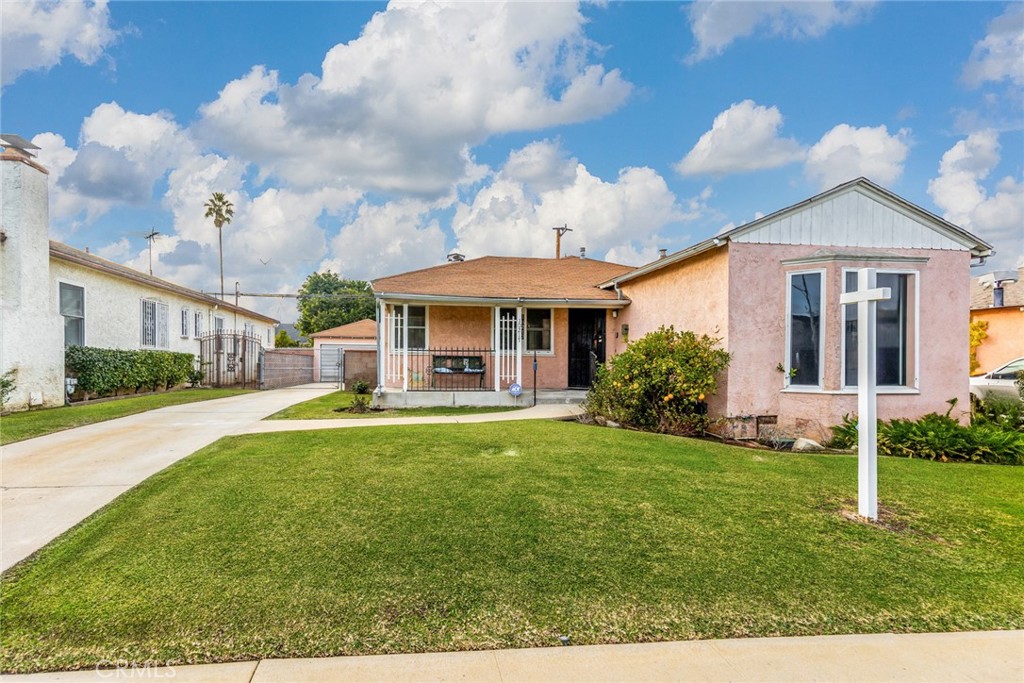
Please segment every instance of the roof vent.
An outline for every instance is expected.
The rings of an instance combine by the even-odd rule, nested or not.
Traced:
[[[465,260],[465,256],[457,251],[453,251],[447,255],[447,262],[451,263],[462,262]]]
[[[667,257],[667,249],[663,248],[662,248],[658,250],[659,255],[659,259],[663,259]]]
[[[581,259],[585,259],[586,257],[586,248],[581,246],[579,249],[579,258]]]

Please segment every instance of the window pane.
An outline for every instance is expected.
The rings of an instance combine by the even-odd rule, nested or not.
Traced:
[[[426,308],[422,306],[409,306],[408,310],[409,316],[409,328],[418,327],[425,327],[426,323]]]
[[[64,317],[65,341],[65,346],[70,346],[74,345],[79,346],[84,346],[84,318]]]
[[[876,287],[890,287],[892,299],[878,302],[876,309],[876,382],[878,386],[908,386],[908,317],[910,275],[903,273],[877,273]],[[857,305],[846,305],[845,344],[845,385],[852,387],[858,386],[858,364]],[[857,272],[847,272],[845,280],[846,291],[857,291]]]
[[[819,357],[821,333],[821,273],[802,273],[792,275],[790,287],[790,370],[794,371],[789,384],[817,386],[819,382]]]
[[[156,306],[155,302],[142,300],[142,339],[141,341],[143,346],[156,346]]]
[[[423,349],[426,345],[426,330],[422,328],[417,328],[409,327],[409,334],[410,348],[417,349]]]
[[[551,351],[551,309],[526,309],[526,351]]]
[[[84,317],[84,288],[71,285],[64,283],[60,283],[59,288],[60,310],[61,315],[69,316]]]

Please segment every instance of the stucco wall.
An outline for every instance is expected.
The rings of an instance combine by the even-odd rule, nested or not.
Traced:
[[[36,167],[20,161],[5,159],[0,163],[2,209],[2,227],[7,237],[0,249],[0,373],[15,369],[16,388],[4,409],[21,409],[28,407],[30,396],[34,394],[43,406],[62,405],[64,400],[63,343],[63,322],[47,295],[51,288],[49,277],[48,201],[47,174]]]
[[[971,311],[971,320],[987,320],[989,324],[987,329],[988,335],[977,349],[977,356],[979,367],[975,374],[983,374],[998,368],[1012,360],[1024,356],[1024,309],[1017,307],[1007,307],[996,309],[980,309]]]
[[[58,283],[62,281],[85,288],[85,345],[102,348],[143,349],[141,342],[141,301],[145,299],[157,301],[168,305],[168,347],[164,350],[199,354],[199,341],[194,328],[194,312],[203,314],[203,334],[214,330],[214,317],[219,316],[224,318],[223,328],[242,330],[246,323],[253,323],[255,332],[265,348],[273,348],[273,325],[264,320],[217,309],[206,302],[119,278],[59,259],[50,259],[51,283],[49,288],[51,305],[57,307]],[[181,337],[181,312],[183,308],[189,309],[189,337]]]
[[[947,399],[957,398],[961,406],[968,406],[968,336],[969,256],[966,252],[935,250],[902,250],[899,255],[926,258],[926,263],[899,264],[871,260],[837,261],[785,266],[781,261],[812,256],[821,246],[734,244],[729,247],[730,273],[729,349],[734,355],[729,369],[727,415],[778,415],[780,427],[809,433],[839,422],[844,414],[857,412],[856,389],[842,389],[842,318],[838,299],[842,289],[843,268],[915,269],[919,274],[919,329],[917,339],[919,358],[919,391],[879,396],[879,418],[917,417],[930,412],[945,412]],[[823,386],[821,390],[784,389],[784,378],[775,367],[785,360],[786,271],[821,269],[826,270],[824,316],[825,341]],[[857,249],[864,254],[873,250]]]
[[[627,342],[622,333],[624,324],[629,326],[628,340],[635,340],[662,326],[672,325],[678,330],[687,330],[720,338],[723,348],[728,348],[731,332],[729,328],[729,306],[730,278],[728,246],[723,246],[677,264],[666,267],[646,277],[624,283],[620,289],[631,302],[614,320],[610,319],[608,329],[608,357],[625,350]],[[724,412],[729,386],[729,375],[719,377],[718,393],[708,400],[710,410],[718,415]]]
[[[263,388],[268,389],[306,384],[313,381],[314,353],[310,348],[269,349],[264,355],[263,378]]]

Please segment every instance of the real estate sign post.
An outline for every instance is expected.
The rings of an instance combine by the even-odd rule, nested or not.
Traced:
[[[858,269],[857,291],[841,294],[840,305],[857,304],[858,371],[858,514],[874,520],[878,518],[877,505],[877,413],[876,368],[876,305],[878,301],[891,299],[890,288],[876,288],[876,270],[872,268]]]

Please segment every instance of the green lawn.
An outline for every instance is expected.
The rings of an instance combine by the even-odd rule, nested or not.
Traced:
[[[578,644],[728,637],[1024,628],[1024,468],[954,464],[886,458],[879,462],[880,497],[890,528],[861,524],[843,515],[855,509],[856,459],[850,456],[784,454],[570,423],[533,422],[404,426],[243,436],[223,439],[148,480],[3,577],[0,583],[0,667],[7,672],[91,667],[101,660],[187,662],[558,645],[560,633]]]
[[[249,392],[248,390],[203,388],[183,390],[93,403],[83,403],[63,407],[26,411],[0,417],[0,444],[6,444],[55,432],[169,406],[227,397]]]
[[[288,407],[265,419],[350,419],[390,417],[441,416],[454,416],[511,411],[517,408],[508,407],[436,406],[381,410],[376,410],[365,413],[353,413],[342,410],[336,413],[335,408],[347,409],[352,405],[355,394],[345,391],[339,391]]]

